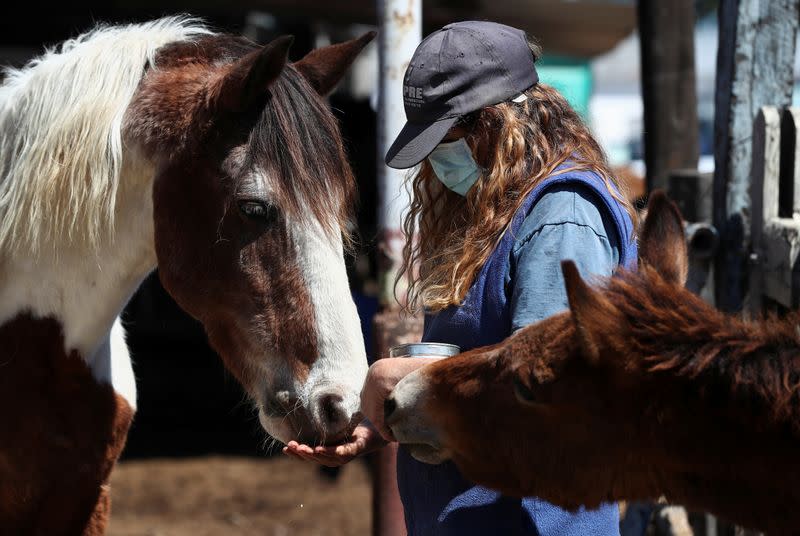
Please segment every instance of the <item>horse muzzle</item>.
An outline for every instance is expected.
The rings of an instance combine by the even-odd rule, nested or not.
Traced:
[[[391,430],[394,436],[411,454],[416,459],[424,463],[433,464],[441,463],[449,458],[447,451],[441,444],[441,435],[427,416],[426,399],[427,395],[426,386],[426,379],[421,368],[404,377],[397,385],[384,402],[384,422]]]
[[[348,392],[344,389],[333,386],[328,386],[313,390],[305,401],[285,389],[265,397],[264,403],[259,406],[259,419],[262,426],[269,434],[285,443],[292,440],[307,444],[331,444],[339,442],[347,438],[358,423],[363,418],[358,407],[358,393]]]

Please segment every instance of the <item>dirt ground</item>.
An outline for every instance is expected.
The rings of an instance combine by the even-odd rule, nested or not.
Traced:
[[[108,536],[241,536],[245,535],[274,536],[354,536],[371,534],[371,484],[366,463],[355,462],[343,467],[335,479],[325,475],[318,467],[279,456],[266,458],[213,456],[182,459],[156,459],[123,461],[116,467],[111,479],[112,495],[112,512]]]

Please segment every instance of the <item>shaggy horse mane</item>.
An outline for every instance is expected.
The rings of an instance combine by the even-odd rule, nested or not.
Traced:
[[[157,50],[167,43],[186,40],[212,33],[199,22],[189,17],[166,17],[151,22],[119,26],[101,25],[44,53],[20,69],[6,68],[0,91],[0,253],[10,254],[16,251],[38,252],[46,242],[70,241],[89,244],[95,248],[102,239],[113,235],[115,206],[123,162],[122,124],[125,112],[147,67],[152,66]]]
[[[788,424],[796,434],[800,432],[800,317],[795,312],[781,319],[774,315],[750,321],[717,310],[692,293],[665,280],[653,268],[644,265],[637,272],[623,271],[610,278],[601,294],[609,322],[617,322],[617,329],[609,329],[605,335],[614,339],[612,343],[615,348],[629,348],[628,356],[644,356],[644,363],[626,363],[626,365],[653,374],[669,374],[691,380],[703,376],[725,378],[719,385],[730,385],[720,396],[751,402],[753,411],[763,412],[768,407],[775,421]]]

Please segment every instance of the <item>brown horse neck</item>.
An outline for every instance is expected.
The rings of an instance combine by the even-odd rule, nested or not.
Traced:
[[[746,321],[721,313],[686,290],[670,285],[649,269],[637,274],[626,274],[610,281],[602,295],[608,307],[609,317],[618,326],[605,334],[607,356],[601,358],[619,376],[630,391],[628,401],[641,443],[647,465],[680,470],[688,479],[692,466],[717,466],[723,476],[741,463],[749,469],[738,469],[738,478],[746,478],[745,473],[757,478],[764,465],[779,459],[790,460],[800,432],[800,366],[800,338],[793,318]]]
[[[605,394],[624,443],[608,446],[620,468],[615,485],[616,498],[667,496],[668,500],[699,510],[711,510],[747,526],[764,525],[763,517],[750,516],[750,512],[773,512],[777,529],[800,524],[800,515],[784,515],[800,498],[792,483],[800,476],[795,447],[800,439],[800,417],[798,396],[800,381],[800,339],[794,318],[747,321],[721,313],[685,289],[669,284],[647,267],[636,274],[623,274],[610,280],[606,288],[598,292],[605,311],[600,327],[605,331],[594,335],[602,342],[595,383]],[[785,478],[773,478],[779,471]]]

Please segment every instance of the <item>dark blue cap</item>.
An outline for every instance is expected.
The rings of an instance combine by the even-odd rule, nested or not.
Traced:
[[[519,95],[537,83],[539,78],[534,65],[534,58],[523,31],[506,25],[485,21],[465,21],[447,25],[425,38],[416,49],[404,76],[403,95],[407,122],[388,151],[385,160],[388,166],[400,169],[412,167],[427,157],[461,116],[491,105],[506,101]]]

